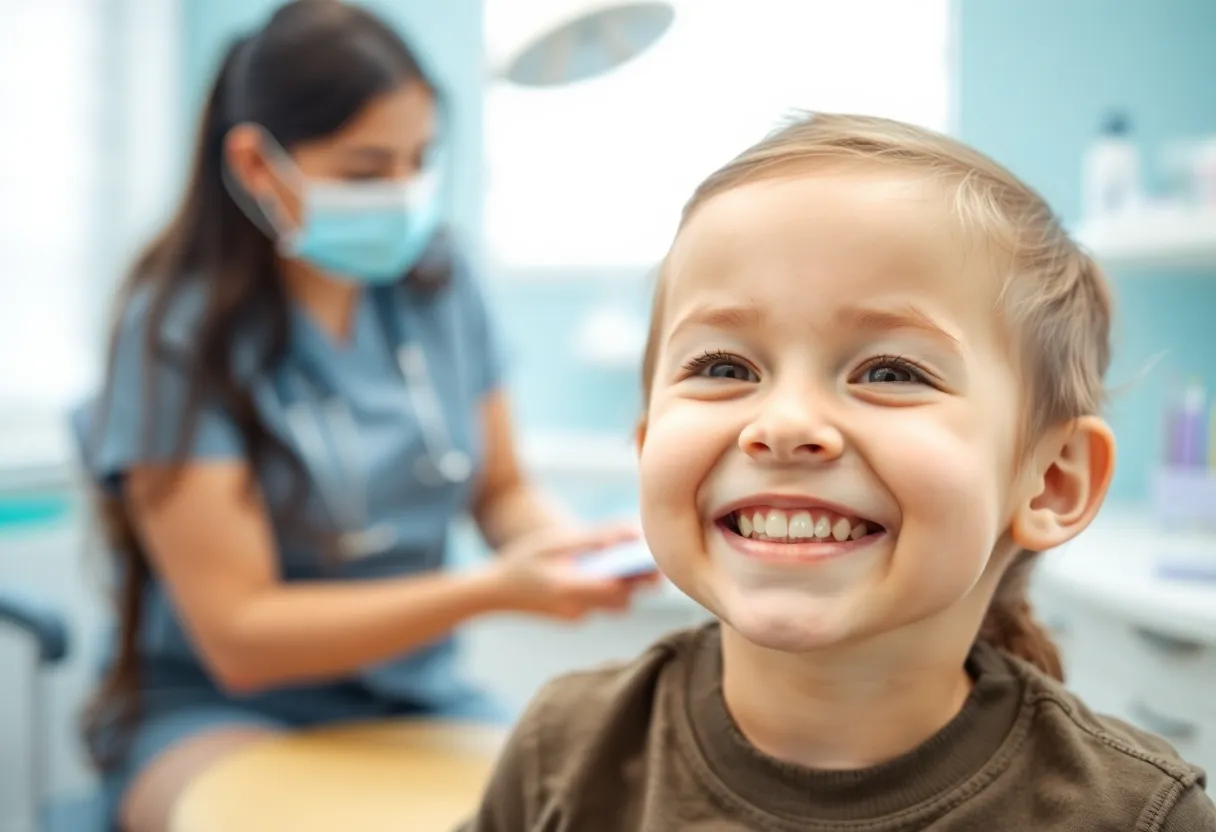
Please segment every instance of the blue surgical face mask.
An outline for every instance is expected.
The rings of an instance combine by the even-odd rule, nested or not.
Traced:
[[[409,180],[385,180],[350,182],[308,179],[270,137],[264,134],[277,170],[300,197],[302,207],[300,224],[290,228],[281,210],[264,199],[256,200],[263,216],[273,227],[281,254],[303,260],[339,278],[366,284],[386,284],[398,281],[417,263],[441,222],[441,167],[434,163]]]
[[[301,195],[303,208],[300,227],[279,236],[279,247],[283,254],[302,259],[338,276],[369,284],[391,283],[400,279],[418,261],[439,224],[438,173],[430,170],[402,183],[393,181],[348,183],[313,181],[305,184]]]

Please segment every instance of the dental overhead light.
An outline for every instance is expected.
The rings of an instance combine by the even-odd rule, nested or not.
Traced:
[[[673,2],[612,2],[608,0],[491,0],[487,3],[486,28],[488,56],[494,78],[522,87],[552,87],[576,83],[605,74],[632,60],[650,48],[670,29],[676,14]]]

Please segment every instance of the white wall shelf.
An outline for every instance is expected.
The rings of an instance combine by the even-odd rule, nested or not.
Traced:
[[[1103,265],[1113,268],[1130,268],[1135,267],[1180,270],[1209,268],[1216,271],[1216,207],[1203,212],[1157,212],[1091,221],[1083,224],[1077,234],[1078,239]]]
[[[1139,506],[1112,504],[1105,507],[1092,525],[1072,542],[1045,555],[1035,573],[1038,583],[1078,601],[1097,604],[1142,626],[1153,628],[1175,637],[1210,642],[1216,651],[1216,582],[1165,578],[1158,570],[1167,563],[1190,562],[1206,564],[1209,570],[1216,562],[1216,531],[1181,527],[1156,519],[1151,510]]]

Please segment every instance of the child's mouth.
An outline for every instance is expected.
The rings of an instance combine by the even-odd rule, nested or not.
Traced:
[[[843,543],[860,540],[868,536],[883,533],[883,527],[873,522],[823,509],[784,509],[766,506],[750,506],[725,514],[719,521],[726,529],[742,538],[773,543],[798,544],[817,543]]]

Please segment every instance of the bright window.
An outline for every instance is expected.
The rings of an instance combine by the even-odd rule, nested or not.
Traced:
[[[0,3],[0,273],[0,409],[5,415],[58,409],[86,391],[98,376],[101,343],[115,281],[133,250],[135,238],[165,216],[166,185],[172,165],[172,131],[176,126],[176,0],[18,0]]]
[[[98,243],[97,210],[100,180],[101,91],[103,68],[101,41],[103,0],[0,3],[0,110],[4,119],[0,140],[0,401],[34,403],[60,400],[81,381],[82,356],[88,349],[86,308],[81,292],[88,275],[95,270],[93,255]]]
[[[486,191],[484,228],[489,259],[510,266],[652,265],[665,251],[684,201],[703,176],[763,135],[793,109],[843,111],[885,115],[940,129],[947,128],[950,85],[948,0],[753,0],[744,2],[681,2],[674,27],[652,51],[609,75],[569,88],[530,91],[495,82],[486,90]]]

